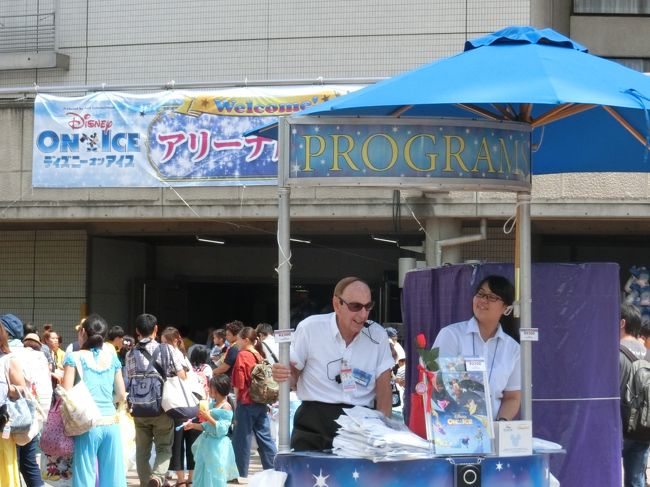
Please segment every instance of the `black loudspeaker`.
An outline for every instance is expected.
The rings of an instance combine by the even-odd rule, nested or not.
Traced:
[[[481,487],[481,468],[480,464],[455,464],[455,480],[454,487]]]

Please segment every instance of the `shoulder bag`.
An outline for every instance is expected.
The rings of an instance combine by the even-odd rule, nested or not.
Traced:
[[[271,355],[274,361],[274,363],[279,363],[279,359],[278,358],[273,352],[269,345],[267,344],[263,341],[261,341],[262,344],[267,350]]]
[[[196,417],[198,414],[198,408],[199,400],[192,392],[189,382],[175,375],[166,379],[163,385],[162,400],[162,408],[167,415],[175,419],[187,419]],[[169,349],[165,351],[169,354]]]
[[[19,396],[16,400],[8,399],[6,405],[11,434],[13,439],[19,446],[23,446],[33,439],[39,431],[39,427],[43,423],[38,423],[36,415],[35,401],[30,393],[20,386],[15,386]],[[1,364],[8,388],[11,384],[9,377],[9,362],[10,354],[6,354],[2,358]]]
[[[101,418],[101,414],[94,400],[83,379],[83,372],[79,356],[79,352],[73,352],[77,374],[79,375],[79,381],[69,390],[64,389],[61,385],[57,386],[57,394],[61,397],[62,403],[61,409],[64,425],[65,434],[69,436],[78,436],[90,430]]]

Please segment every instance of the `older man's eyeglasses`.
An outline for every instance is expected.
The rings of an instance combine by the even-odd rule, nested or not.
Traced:
[[[341,304],[345,304],[351,312],[358,312],[365,308],[367,312],[372,310],[374,306],[374,301],[371,301],[365,304],[360,303],[356,302],[348,302],[338,296]]]
[[[474,296],[478,299],[485,299],[490,302],[493,303],[498,301],[502,301],[502,298],[495,294],[487,293],[481,290],[479,290]]]

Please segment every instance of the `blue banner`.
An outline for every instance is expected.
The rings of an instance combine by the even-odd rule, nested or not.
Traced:
[[[33,187],[132,187],[272,185],[277,183],[277,145],[275,141],[257,136],[243,136],[244,132],[275,120],[281,115],[290,115],[332,98],[356,90],[361,86],[324,86],[233,88],[204,92],[174,91],[143,95],[103,92],[75,98],[40,95],[36,97],[34,110]]]
[[[484,183],[526,186],[530,184],[530,128],[523,124],[498,124],[467,122],[462,123],[439,120],[430,123],[403,119],[389,124],[382,120],[365,122],[342,119],[334,121],[313,118],[306,123],[306,118],[291,124],[289,154],[289,180],[295,185],[326,184],[324,180],[338,184],[351,183],[373,185],[372,178],[378,186],[382,180],[419,180],[422,186],[439,179],[479,185]]]

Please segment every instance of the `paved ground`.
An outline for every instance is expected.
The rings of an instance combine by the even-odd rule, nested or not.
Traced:
[[[251,460],[249,470],[249,476],[251,476],[258,472],[262,471],[262,467],[260,461],[259,456],[255,450],[251,455]],[[127,474],[127,487],[139,487],[139,481],[135,470],[130,470]],[[175,485],[175,480],[171,480],[171,485]],[[234,483],[230,483],[227,485],[238,485],[240,484]]]

